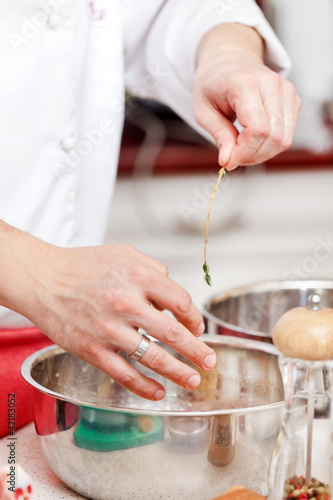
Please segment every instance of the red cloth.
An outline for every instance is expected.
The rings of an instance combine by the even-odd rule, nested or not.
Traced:
[[[33,392],[32,388],[23,378],[20,372],[22,363],[29,355],[38,350],[54,343],[36,328],[6,330],[0,330],[0,438],[8,433],[8,395],[15,392],[15,428],[18,429],[33,420],[33,410],[32,406]]]

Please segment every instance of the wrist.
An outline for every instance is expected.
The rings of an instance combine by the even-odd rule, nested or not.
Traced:
[[[42,255],[47,247],[52,247],[41,240],[30,235],[0,220],[0,305],[13,310],[33,321],[33,312],[36,308],[37,304],[37,295],[38,281],[37,277],[43,261]]]
[[[214,27],[207,32],[200,41],[197,51],[196,58],[196,63],[197,67],[201,64],[202,60],[209,58],[214,58],[218,52],[221,60],[221,54],[224,61],[233,61],[236,59],[242,59],[247,61],[251,61],[264,64],[264,41],[256,30],[251,27],[237,23],[225,23]]]

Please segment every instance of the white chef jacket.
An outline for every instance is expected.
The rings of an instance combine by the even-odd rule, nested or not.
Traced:
[[[194,121],[192,107],[192,90],[197,46],[204,33],[221,22],[238,22],[255,27],[264,39],[266,46],[266,62],[274,71],[285,72],[289,66],[289,59],[254,0],[16,0],[0,0],[0,218],[11,224],[53,244],[65,247],[102,244],[115,181],[124,110],[124,89],[142,97],[153,98],[170,106],[186,121],[204,134]],[[0,308],[0,328],[29,325],[28,320],[4,308]]]

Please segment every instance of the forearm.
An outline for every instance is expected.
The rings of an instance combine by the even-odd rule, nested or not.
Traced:
[[[12,275],[12,263],[9,257],[12,247],[12,240],[14,236],[14,228],[4,222],[5,221],[0,220],[0,305],[7,307],[10,307],[13,302],[13,281],[17,278]]]
[[[225,62],[233,61],[237,59],[243,58],[247,61],[252,60],[264,62],[264,43],[261,37],[254,28],[236,23],[225,23],[217,26],[208,31],[203,37],[198,47],[196,60],[197,66],[202,58],[215,59],[217,54],[222,55]]]
[[[35,287],[34,278],[38,264],[39,257],[42,251],[47,244],[36,238],[0,220],[0,305],[13,310],[25,316],[29,317],[29,311],[33,310],[33,306],[35,302]]]

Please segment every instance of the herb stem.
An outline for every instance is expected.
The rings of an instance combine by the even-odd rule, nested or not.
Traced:
[[[213,192],[211,196],[206,223],[205,233],[204,250],[204,262],[203,269],[205,273],[205,279],[208,285],[211,286],[211,278],[209,272],[209,267],[207,263],[207,253],[208,233],[208,229],[211,210],[212,204],[220,182],[221,178],[225,176],[226,172],[224,167],[222,167],[219,172],[219,175]]]

